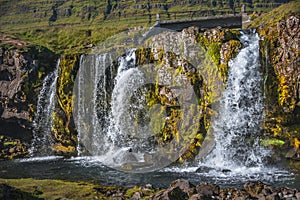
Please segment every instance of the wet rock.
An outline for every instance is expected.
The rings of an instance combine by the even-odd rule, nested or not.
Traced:
[[[298,199],[296,200],[300,200],[300,192],[297,192],[295,195],[295,197]]]
[[[137,192],[136,191],[130,199],[131,200],[140,200],[142,197],[141,193]]]
[[[13,139],[9,137],[1,136],[0,137],[0,160],[5,159],[10,159],[23,157],[27,155],[28,154],[27,149],[28,148],[17,139]]]
[[[204,166],[200,166],[196,171],[198,173],[207,173],[212,170],[212,168]]]
[[[258,198],[262,191],[264,187],[264,184],[263,183],[259,181],[254,181],[256,182],[246,182],[244,185],[244,189],[245,189],[247,193],[251,195],[251,197],[256,197]]]
[[[221,189],[220,192],[219,197],[218,195],[217,199],[232,200],[233,199],[237,200],[252,199],[249,194],[245,191],[241,189],[231,188],[223,188],[225,189]]]
[[[229,169],[222,169],[223,174],[224,173],[228,173],[232,171]]]
[[[193,185],[187,181],[185,180],[177,180],[171,183],[169,188],[162,192],[161,192],[150,199],[155,200],[163,200],[161,199],[168,200],[182,200],[187,199],[194,194],[195,194],[195,189]]]
[[[154,200],[181,200],[188,199],[188,195],[182,191],[179,187],[173,187],[168,189],[163,192],[159,193],[153,197],[149,199]]]
[[[169,185],[172,187],[178,187],[185,193],[189,195],[187,196],[190,196],[195,193],[195,186],[189,182],[185,180],[177,180],[173,182]]]
[[[204,196],[201,194],[196,194],[192,195],[189,199],[190,200],[209,200],[212,198],[208,198]]]
[[[266,200],[280,200],[280,198],[277,193],[274,193],[266,196]]]
[[[219,195],[220,189],[218,185],[206,183],[201,183],[197,185],[196,188],[197,193],[201,195],[204,199],[210,199],[214,198]]]
[[[262,56],[261,63],[263,64],[265,81],[266,106],[265,106],[267,115],[266,116],[265,127],[264,127],[266,135],[281,137],[286,141],[291,141],[293,137],[299,137],[299,128],[298,124],[300,117],[300,87],[299,83],[300,77],[299,65],[300,59],[299,51],[300,31],[300,18],[299,14],[289,14],[282,18],[277,23],[273,23],[266,26],[264,25],[259,27],[258,31],[261,37],[264,38],[261,42],[260,49]],[[293,145],[288,146],[290,147],[283,146],[276,154],[285,156],[290,159],[297,159],[297,153],[292,149]]]

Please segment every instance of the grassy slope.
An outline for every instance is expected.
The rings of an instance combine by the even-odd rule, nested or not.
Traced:
[[[296,0],[294,1],[283,5],[274,9],[273,10],[262,15],[253,20],[249,26],[252,27],[258,27],[262,25],[262,24],[266,27],[270,27],[276,25],[278,21],[282,20],[285,17],[294,14],[299,14],[300,12],[300,0]]]
[[[163,20],[168,18],[167,12],[163,5],[169,5],[168,13],[171,19],[175,17],[174,12],[194,10],[212,10],[216,12],[221,10],[225,13],[231,12],[228,1],[222,0],[217,2],[215,6],[208,0],[204,0],[202,4],[192,3],[195,1],[178,1],[174,4],[175,0],[151,0],[152,9],[149,12],[146,7],[147,0],[130,0],[111,0],[111,10],[110,14],[106,16],[106,20],[104,20],[107,9],[107,0],[98,1],[92,0],[80,1],[82,0],[59,0],[55,1],[39,0],[0,0],[1,7],[0,12],[0,33],[15,35],[21,39],[47,47],[51,50],[58,53],[79,53],[86,52],[90,44],[97,45],[108,37],[124,30],[129,27],[144,26],[151,26],[155,23],[156,13],[160,13]],[[276,3],[262,4],[263,0],[253,1],[253,8],[248,8],[248,10],[268,10],[273,6],[277,6]],[[50,26],[48,20],[53,13],[52,8],[55,5],[58,15],[57,20]],[[176,14],[177,18],[184,18],[191,17],[191,13]],[[237,3],[236,7],[238,12],[241,3]],[[88,31],[91,31],[91,36],[87,35]],[[151,14],[151,22],[149,19],[149,14]]]

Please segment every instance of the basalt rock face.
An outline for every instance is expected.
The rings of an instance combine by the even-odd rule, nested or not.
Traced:
[[[55,108],[53,115],[53,125],[52,129],[54,133],[55,143],[52,149],[56,154],[65,155],[70,155],[75,153],[77,144],[77,133],[76,131],[72,113],[73,93],[73,87],[79,66],[79,55],[73,54],[75,55],[65,55],[60,58],[60,62],[58,78],[57,83],[57,96],[56,94],[58,104]]]
[[[2,138],[0,144],[2,152],[0,158],[6,157],[10,158],[25,154],[27,148],[23,145],[29,143],[32,137],[32,122],[37,103],[37,97],[41,88],[42,78],[51,71],[52,71],[55,65],[57,57],[54,53],[44,48],[36,46],[31,46],[20,41],[5,38],[1,40],[0,55],[0,134]]]
[[[158,101],[160,105],[174,106],[171,99],[165,98],[168,94],[168,88],[158,86],[161,85],[168,85],[170,71],[173,71],[174,77],[186,77],[193,88],[198,102],[199,102],[198,111],[201,115],[197,124],[192,124],[200,127],[194,138],[191,136],[192,131],[189,132],[190,135],[181,135],[179,136],[186,139],[192,140],[191,144],[184,154],[179,158],[179,162],[194,158],[197,154],[202,145],[202,143],[210,126],[210,120],[212,113],[211,105],[218,100],[225,86],[229,60],[235,56],[241,45],[238,40],[239,32],[219,28],[206,30],[202,30],[196,27],[191,27],[178,32],[167,31],[154,36],[146,41],[147,48],[137,48],[136,53],[137,65],[149,65],[151,63],[157,66],[153,69],[157,71],[157,79],[155,93],[151,97],[150,101]],[[162,142],[168,141],[168,138],[176,137],[176,127],[169,129],[163,129],[160,136],[163,138]],[[173,127],[179,119],[179,113],[171,112],[168,123],[168,127]],[[185,97],[192,96],[191,94],[186,94]]]
[[[261,61],[263,65],[265,77],[265,83],[266,117],[264,125],[266,135],[278,138],[286,141],[289,149],[294,152],[290,158],[298,159],[300,156],[299,146],[300,132],[300,70],[300,53],[299,49],[300,39],[300,14],[294,14],[283,18],[273,25],[268,25],[262,24],[258,29],[259,34],[263,39],[261,42],[261,50],[262,57]]]

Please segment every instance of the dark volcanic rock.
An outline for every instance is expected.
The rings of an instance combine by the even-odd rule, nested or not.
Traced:
[[[219,191],[220,189],[218,185],[206,183],[201,183],[197,185],[196,189],[197,193],[201,195],[204,199],[211,199],[219,195]]]
[[[152,198],[149,199],[156,200],[181,200],[188,199],[188,197],[187,193],[183,192],[179,187],[179,186],[175,187],[171,187],[166,190],[165,191],[160,193],[156,195]]]
[[[28,143],[32,137],[32,124],[33,115],[35,111],[39,92],[41,88],[42,80],[48,73],[54,69],[56,63],[57,57],[54,53],[42,47],[36,46],[31,46],[19,40],[4,37],[0,39],[0,134],[12,140],[15,140],[22,143]]]
[[[177,180],[175,181],[170,184],[172,188],[173,187],[178,187],[185,193],[189,195],[187,196],[190,196],[196,192],[195,187],[194,185],[189,182],[185,180]]]
[[[174,200],[180,200],[187,199],[196,193],[195,186],[193,185],[189,182],[185,180],[176,180],[170,184],[170,187],[166,190],[160,193],[159,193],[152,198],[152,200],[163,200],[161,199],[169,200],[167,199]]]
[[[149,199],[178,199],[207,200],[216,199],[229,200],[236,199],[234,200],[259,199],[271,200],[284,199],[299,199],[300,194],[298,190],[293,188],[283,187],[275,187],[269,186],[261,182],[257,181],[250,181],[245,183],[243,189],[237,188],[224,188],[220,189],[219,185],[207,183],[200,183],[195,187],[187,181],[183,180],[177,180],[172,182],[169,188],[157,194]]]

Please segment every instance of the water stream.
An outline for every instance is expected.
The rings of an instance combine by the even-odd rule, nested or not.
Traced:
[[[31,146],[29,150],[31,156],[44,156],[51,155],[51,148],[54,143],[53,139],[52,130],[52,116],[55,106],[55,102],[56,86],[60,61],[58,59],[55,70],[46,76],[43,82],[41,91],[38,97],[37,110],[34,118],[33,125],[34,129],[33,130],[33,138]]]

